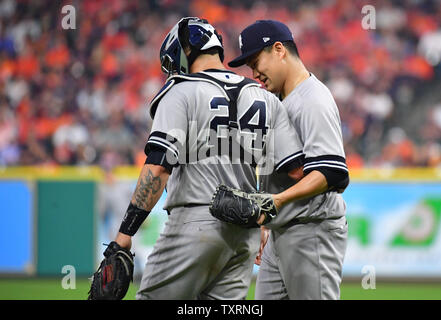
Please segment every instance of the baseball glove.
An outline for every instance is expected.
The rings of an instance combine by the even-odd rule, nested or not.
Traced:
[[[265,217],[265,218],[262,224],[265,224],[271,221],[278,213],[271,194],[265,193],[248,193],[223,185],[219,185],[213,195],[209,209],[211,214],[220,220],[238,225],[246,228],[261,227],[257,222],[262,213]]]
[[[103,253],[105,257],[101,263],[98,269],[94,274],[92,280],[91,288],[89,292],[88,300],[122,300],[126,294],[129,287],[130,282],[133,281],[134,260],[133,259],[134,255],[128,250],[120,246],[114,241],[112,241]]]

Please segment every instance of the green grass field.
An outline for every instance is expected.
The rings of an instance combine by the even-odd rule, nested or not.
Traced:
[[[34,278],[30,279],[8,279],[4,278],[0,280],[0,300],[85,300],[90,286],[88,279],[77,279],[75,285],[75,289],[63,289],[61,283],[61,279]],[[441,283],[430,284],[402,283],[387,283],[381,282],[376,284],[376,289],[372,289],[366,290],[362,288],[360,283],[352,282],[342,283],[341,290],[341,300],[441,300]],[[137,288],[137,285],[131,285],[128,293],[125,299],[134,299]],[[254,282],[248,295],[248,299],[254,299]]]

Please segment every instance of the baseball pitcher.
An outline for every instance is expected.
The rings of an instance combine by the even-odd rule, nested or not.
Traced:
[[[341,194],[350,181],[345,159],[339,112],[331,93],[322,82],[307,70],[300,59],[292,34],[285,24],[272,20],[260,20],[244,29],[240,36],[241,55],[228,64],[233,67],[246,64],[252,69],[254,77],[262,81],[268,90],[279,95],[287,109],[290,120],[302,143],[304,177],[294,185],[292,179],[286,174],[278,172],[262,177],[262,190],[268,193],[250,194],[220,186],[213,198],[211,209],[212,214],[220,219],[242,225],[248,220],[262,224],[271,230],[270,234],[263,229],[262,242],[263,254],[259,254],[260,264],[256,287],[256,299],[339,299],[341,276],[347,238],[347,225],[345,217],[346,206]],[[235,205],[241,207],[240,215],[229,209]]]

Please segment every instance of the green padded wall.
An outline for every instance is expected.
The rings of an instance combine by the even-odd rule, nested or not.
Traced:
[[[95,267],[95,223],[94,219],[95,197],[95,189],[96,183],[92,181],[61,181],[57,180],[49,181],[45,180],[37,182],[37,267],[37,275],[62,275],[62,266],[69,265],[74,267],[77,275],[91,275]]]

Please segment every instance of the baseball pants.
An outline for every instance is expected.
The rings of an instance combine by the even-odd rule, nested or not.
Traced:
[[[287,299],[294,300],[334,300],[340,298],[340,285],[342,277],[342,269],[347,241],[347,224],[345,216],[339,218],[294,225],[285,229],[271,230],[270,235],[262,255],[262,259],[257,278],[255,298],[259,300],[283,300]]]
[[[170,300],[193,299],[223,299],[237,300],[246,298],[251,280],[254,260],[259,248],[260,229],[244,229],[240,227],[222,222],[211,216],[207,206],[194,206],[192,207],[180,207],[172,209],[164,229],[147,260],[136,299],[153,299]]]

